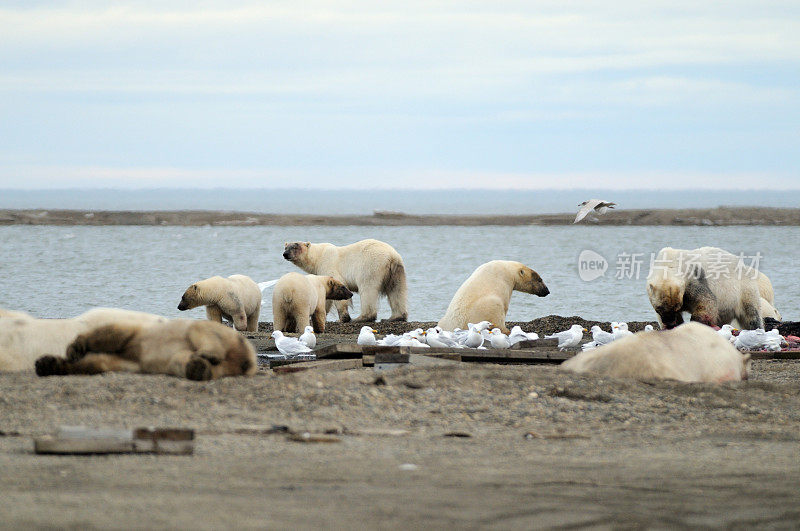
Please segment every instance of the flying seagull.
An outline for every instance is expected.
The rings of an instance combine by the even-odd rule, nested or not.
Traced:
[[[579,206],[581,207],[576,216],[574,223],[578,223],[589,214],[592,213],[599,215],[605,214],[608,209],[612,209],[615,207],[616,203],[606,201],[597,199],[592,199],[582,202]]]

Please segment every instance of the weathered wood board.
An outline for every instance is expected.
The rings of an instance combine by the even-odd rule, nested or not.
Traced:
[[[369,356],[367,363],[392,363],[392,361],[378,361],[380,355],[406,355],[415,354],[440,357],[457,361],[495,363],[559,363],[574,356],[578,351],[568,351],[562,352],[553,346],[547,346],[523,349],[476,349],[405,347],[371,346],[362,346],[355,344],[338,344],[325,347],[314,352],[321,359],[355,358]]]
[[[34,439],[34,451],[38,454],[101,454],[124,453],[144,453],[188,455],[193,453],[194,445],[194,431],[190,429],[160,428],[137,428],[133,430],[124,430],[101,428],[88,428],[80,426],[62,426],[55,434]]]
[[[330,359],[310,361],[303,362],[286,365],[278,366],[272,370],[276,373],[284,373],[299,372],[312,369],[329,370],[344,370],[355,369],[363,367],[363,361],[359,358],[351,359]]]

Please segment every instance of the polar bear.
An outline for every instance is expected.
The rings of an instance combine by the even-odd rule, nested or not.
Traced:
[[[774,305],[774,290],[771,282],[769,278],[763,273],[759,271],[757,279],[758,287],[760,295],[763,299],[771,305]]]
[[[250,277],[243,275],[233,275],[226,278],[216,276],[194,283],[185,291],[177,308],[181,311],[189,310],[202,305],[206,306],[207,319],[222,323],[223,316],[227,321],[232,321],[236,330],[241,331],[257,332],[262,296],[260,288]]]
[[[0,319],[19,318],[32,318],[32,316],[26,312],[9,310],[0,308]]]
[[[208,380],[226,376],[251,375],[257,371],[256,354],[251,343],[231,328],[215,322],[178,319],[154,324],[115,324],[98,327],[76,337],[66,349],[66,357],[42,356],[36,362],[36,374],[42,376],[76,374],[95,374],[111,371],[118,371],[166,374],[196,380]]]
[[[712,326],[720,326],[731,323],[735,319],[746,329],[762,328],[763,324],[757,275],[753,269],[743,264],[739,257],[721,249],[712,247],[704,247],[692,250],[675,249],[667,247],[660,250],[653,262],[647,281],[647,293],[662,328],[672,328],[684,322],[681,312],[689,312],[692,320]]]
[[[782,321],[781,315],[777,309],[765,299],[762,296],[760,299],[760,306],[763,319],[764,318],[771,318],[778,321]]]
[[[631,378],[643,380],[662,379],[672,379],[684,382],[704,382],[717,383],[747,379],[750,368],[750,355],[741,353],[712,328],[692,321],[667,331],[643,331],[614,341],[596,349],[582,352],[562,363],[561,368],[575,373],[590,373],[604,377]]]
[[[325,329],[327,311],[326,300],[346,300],[351,298],[353,294],[344,284],[330,276],[304,275],[294,272],[286,274],[280,278],[274,287],[272,300],[273,316],[273,329],[285,332],[302,332],[309,323],[313,323],[314,332],[322,333]]]
[[[388,244],[374,239],[367,239],[352,244],[340,247],[327,243],[298,242],[286,243],[283,257],[308,273],[331,276],[342,283],[352,292],[359,293],[361,305],[361,315],[353,320],[357,322],[375,321],[377,318],[379,295],[386,295],[391,309],[390,321],[406,321],[408,317],[407,312],[407,292],[406,275],[402,258],[396,250]],[[334,303],[341,322],[349,322],[348,302],[342,301]]]
[[[452,330],[457,327],[463,329],[467,329],[467,324],[488,321],[505,333],[510,333],[504,324],[511,296],[514,290],[536,295],[542,297],[549,295],[549,290],[537,272],[519,262],[500,260],[494,260],[481,265],[464,282],[458,289],[450,303],[444,317],[439,321],[438,326],[446,330]]]
[[[46,354],[64,356],[67,347],[78,335],[98,326],[120,323],[145,324],[166,322],[167,318],[152,314],[113,308],[95,308],[73,318],[65,319],[37,319],[29,316],[10,318],[0,318],[0,371],[15,371],[32,369],[37,358]]]

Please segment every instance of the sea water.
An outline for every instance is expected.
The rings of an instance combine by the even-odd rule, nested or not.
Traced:
[[[717,246],[742,256],[770,277],[774,285],[776,306],[786,319],[800,320],[800,284],[796,281],[800,258],[800,227],[643,227],[585,226],[373,227],[356,226],[252,227],[26,226],[0,226],[0,307],[26,311],[38,317],[70,317],[96,306],[120,307],[175,317],[204,318],[203,307],[182,313],[176,309],[183,292],[193,282],[215,275],[246,274],[259,283],[299,269],[282,258],[285,241],[331,242],[340,246],[370,237],[390,243],[403,257],[407,273],[409,296],[408,307],[410,320],[439,320],[456,290],[475,268],[491,259],[518,260],[538,271],[551,292],[546,298],[518,292],[513,293],[507,320],[524,321],[551,314],[602,320],[649,320],[655,317],[644,288],[652,254],[665,246],[684,248]],[[579,269],[579,258],[585,250],[601,256],[591,268],[599,272],[605,260],[605,270],[598,276]],[[260,321],[272,321],[271,294],[268,289],[265,295]],[[378,318],[389,317],[388,301],[382,299]],[[358,315],[358,295],[352,313]]]

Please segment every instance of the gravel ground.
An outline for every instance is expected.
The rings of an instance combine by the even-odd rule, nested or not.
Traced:
[[[276,374],[264,369],[258,376],[197,383],[168,377],[123,374],[37,378],[30,372],[0,374],[0,474],[3,486],[2,527],[202,528],[241,527],[345,528],[364,527],[535,528],[557,526],[638,527],[797,527],[800,522],[800,363],[792,361],[755,361],[750,381],[720,385],[602,379],[563,373],[555,366],[457,364],[444,367],[408,367],[376,374],[373,369]],[[198,431],[194,456],[34,456],[31,438],[48,433],[60,425],[131,427],[143,425],[191,427]],[[273,425],[287,425],[293,430],[333,434],[338,443],[294,443],[284,434],[266,434]],[[540,326],[562,326],[564,322],[545,317]]]
[[[586,320],[578,316],[564,317],[556,315],[550,315],[525,322],[507,322],[506,326],[510,329],[517,324],[526,332],[537,332],[541,336],[565,330],[574,324],[580,324],[588,330],[594,325],[598,325],[611,332],[610,322],[592,321]],[[362,326],[368,324],[381,334],[399,334],[419,328],[426,329],[436,326],[437,322],[415,322],[380,321],[372,323],[355,323],[351,321],[347,323],[331,322],[326,323],[326,333],[341,335],[350,334],[358,334]],[[644,329],[645,325],[650,324],[657,328],[657,322],[628,322],[630,332],[636,332]],[[259,332],[269,333],[273,331],[272,322],[259,322]]]

